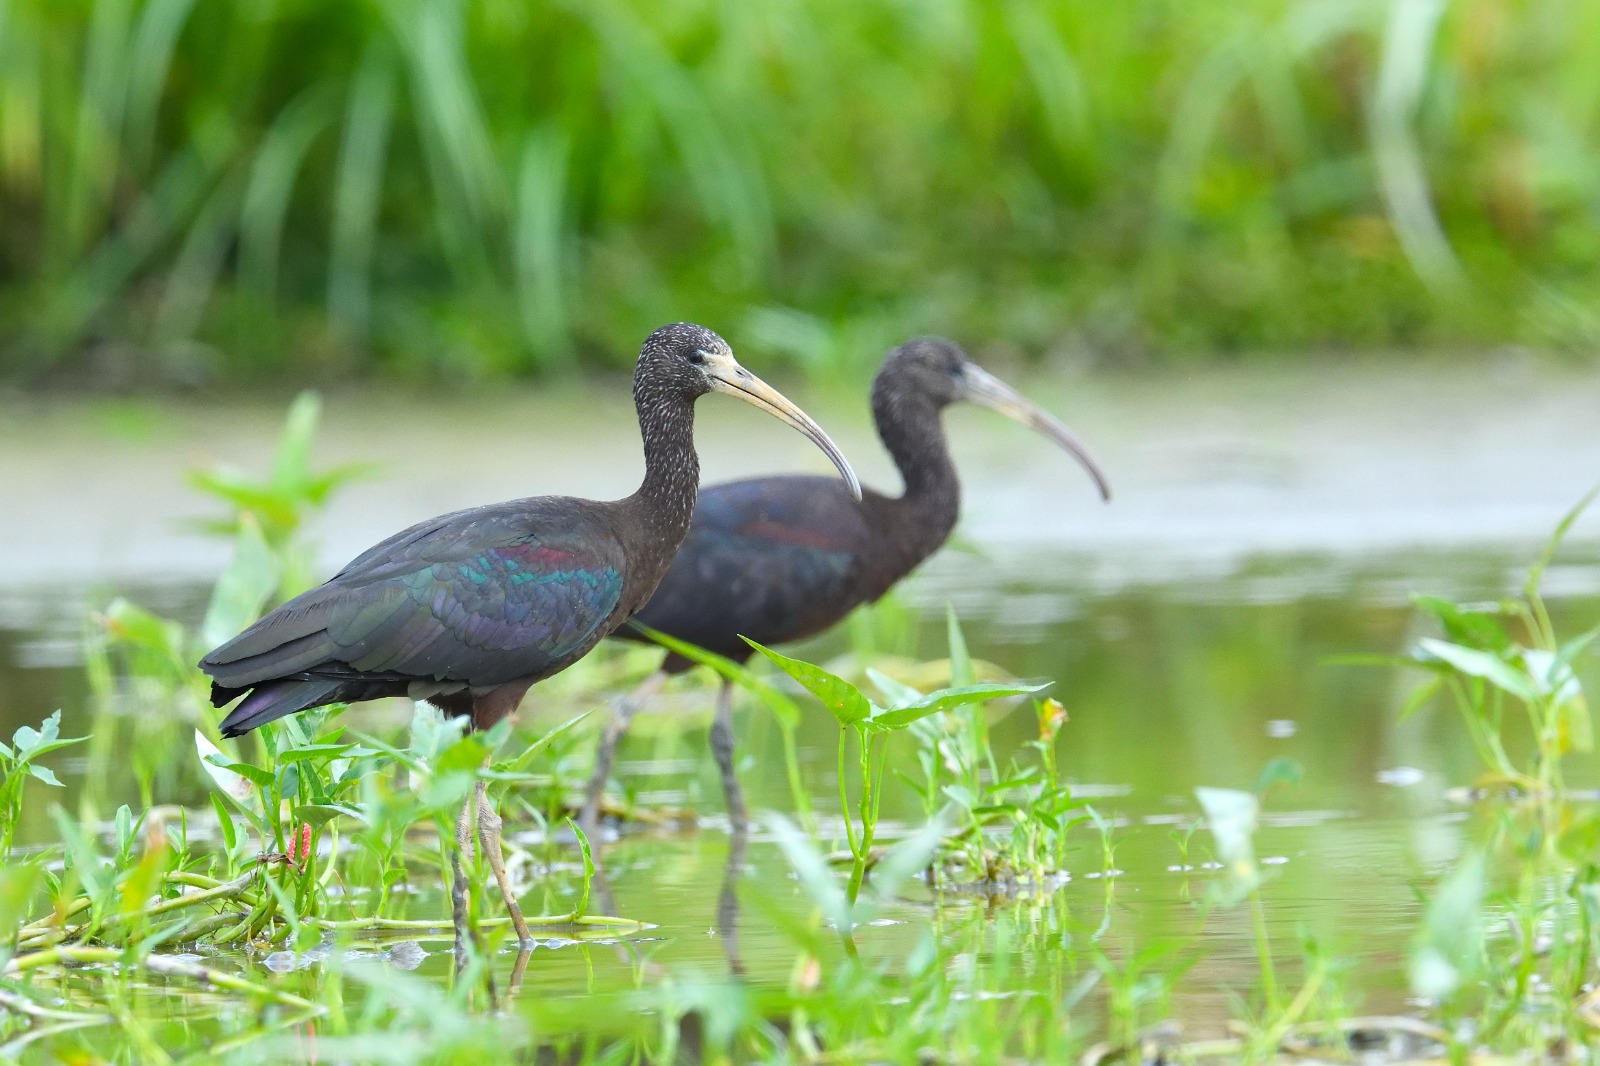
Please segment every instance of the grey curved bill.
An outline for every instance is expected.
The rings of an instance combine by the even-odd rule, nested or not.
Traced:
[[[1094,481],[1103,499],[1108,501],[1112,498],[1109,482],[1099,465],[1082,442],[1066,426],[999,379],[976,365],[969,363],[964,368],[962,378],[962,398],[977,405],[993,410],[1033,429],[1062,447],[1077,459]]]
[[[744,368],[730,356],[716,354],[707,356],[704,368],[715,391],[734,396],[777,418],[805,435],[827,455],[846,482],[854,498],[858,501],[863,497],[858,478],[843,454],[818,424],[778,391]]]

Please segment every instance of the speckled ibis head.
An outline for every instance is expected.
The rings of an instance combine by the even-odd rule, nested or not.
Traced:
[[[1091,476],[1104,499],[1110,500],[1109,482],[1084,444],[1065,425],[976,364],[959,344],[941,337],[924,337],[911,340],[891,351],[880,368],[873,391],[914,391],[941,409],[948,404],[965,401],[994,410],[1035,430],[1073,455]]]
[[[834,464],[857,500],[862,497],[859,481],[845,458],[823,429],[790,400],[741,366],[735,359],[728,343],[712,330],[690,323],[674,323],[657,329],[644,342],[636,369],[634,391],[641,403],[669,395],[692,400],[713,391],[729,394],[790,425],[815,443]]]

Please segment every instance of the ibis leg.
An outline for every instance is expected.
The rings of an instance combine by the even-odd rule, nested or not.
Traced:
[[[748,835],[743,826],[736,826],[730,840],[730,848],[717,906],[717,929],[732,977],[744,977],[746,970],[738,940],[738,925],[740,908],[738,896],[738,883],[743,877]]]
[[[735,740],[732,719],[732,682],[724,678],[719,689],[710,739],[713,752],[722,780],[729,820],[736,833],[742,833],[747,825],[747,813],[741,787],[735,774],[734,761]]]
[[[482,851],[488,860],[502,894],[520,943],[527,946],[532,940],[531,933],[522,913],[504,864],[501,834],[502,820],[487,797],[487,783],[480,779],[475,786],[474,795],[478,818],[478,832]]]
[[[458,977],[465,967],[468,959],[467,943],[471,936],[468,911],[470,890],[463,860],[471,853],[473,833],[473,817],[477,808],[476,797],[469,793],[465,801],[455,829],[455,847],[451,854],[453,878],[452,891],[452,909],[455,943],[455,966]]]
[[[598,822],[599,805],[611,768],[617,746],[625,735],[635,714],[658,693],[668,677],[666,671],[658,669],[650,675],[631,693],[619,702],[603,730],[596,750],[592,772],[586,785],[583,803],[578,821],[585,833],[591,833]]]

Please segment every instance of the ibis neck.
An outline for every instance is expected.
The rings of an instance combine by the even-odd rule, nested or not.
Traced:
[[[942,406],[927,398],[890,389],[874,389],[873,410],[879,435],[896,465],[905,486],[902,496],[893,502],[888,519],[897,526],[892,539],[907,556],[908,566],[914,566],[942,545],[954,527],[959,512],[960,489],[942,423]]]
[[[637,515],[636,535],[641,547],[663,572],[688,531],[699,481],[699,464],[693,441],[694,402],[676,397],[654,399],[636,383],[635,396],[645,459],[645,477],[630,501]]]

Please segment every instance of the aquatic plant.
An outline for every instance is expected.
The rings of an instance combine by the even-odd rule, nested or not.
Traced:
[[[266,478],[255,478],[230,466],[220,465],[190,474],[190,484],[229,507],[230,514],[206,523],[203,529],[235,539],[255,524],[274,567],[275,585],[262,595],[285,599],[313,585],[312,543],[301,535],[306,523],[327,507],[334,493],[344,486],[373,472],[373,464],[359,463],[318,470],[312,464],[311,451],[321,412],[321,398],[315,391],[302,391],[291,403]],[[208,618],[205,639],[218,643],[232,632]],[[254,604],[258,612],[264,602]]]
[[[57,789],[63,786],[51,768],[40,760],[50,752],[82,742],[86,738],[61,738],[60,733],[60,712],[56,711],[37,727],[23,726],[15,730],[10,745],[0,742],[0,865],[10,857],[15,831],[21,813],[24,785],[31,778]]]
[[[85,635],[85,661],[96,710],[91,742],[93,757],[103,759],[132,733],[132,768],[145,806],[152,805],[157,786],[168,792],[194,779],[194,764],[181,754],[187,750],[186,729],[199,727],[215,740],[216,727],[209,712],[208,683],[193,667],[203,653],[251,624],[267,606],[312,584],[312,546],[303,534],[306,523],[326,506],[334,492],[370,469],[362,464],[317,471],[310,456],[321,405],[316,392],[301,393],[289,407],[268,476],[258,480],[241,471],[220,467],[194,474],[190,482],[229,507],[227,516],[206,523],[204,529],[232,539],[233,557],[212,588],[200,626],[187,627],[119,596],[89,620]]]
[[[841,725],[837,764],[841,816],[852,863],[845,895],[853,905],[874,855],[873,843],[880,810],[885,762],[884,747],[889,736],[937,713],[981,704],[989,700],[1031,694],[1043,686],[987,684],[960,685],[924,695],[906,686],[897,686],[880,677],[876,681],[893,689],[889,707],[880,707],[852,684],[818,666],[780,654],[753,641],[748,641],[757,651],[815,696]],[[849,742],[855,740],[856,803],[850,802]]]
[[[1483,784],[1553,795],[1562,789],[1562,760],[1570,753],[1590,753],[1594,744],[1592,719],[1576,665],[1600,637],[1600,625],[1564,640],[1555,632],[1540,584],[1568,530],[1595,497],[1599,489],[1590,492],[1562,519],[1523,583],[1521,598],[1485,604],[1459,604],[1434,596],[1416,596],[1413,602],[1436,621],[1445,636],[1420,638],[1408,659],[1377,659],[1384,663],[1396,662],[1427,670],[1433,675],[1413,692],[1402,711],[1402,717],[1415,712],[1441,693],[1448,693],[1492,778]],[[1519,766],[1508,751],[1506,734],[1518,722],[1525,722],[1532,753],[1532,766]]]
[[[1515,601],[1421,608],[1444,634],[1396,664],[1428,671],[1433,692],[1464,691],[1475,752],[1502,753],[1517,777],[1500,777],[1492,757],[1468,818],[1436,818],[1439,794],[1424,799],[1437,850],[1411,873],[1417,904],[1384,912],[1384,949],[1403,961],[1372,980],[1370,962],[1285,896],[1286,879],[1349,868],[1266,852],[1278,798],[1326,768],[1273,754],[1242,788],[1206,788],[1147,819],[1073,786],[1086,690],[1081,677],[1055,701],[972,660],[961,625],[946,613],[944,659],[912,661],[912,641],[859,620],[852,653],[819,665],[764,649],[751,668],[702,657],[764,710],[749,732],[778,723],[766,793],[781,807],[787,777],[795,811],[763,811],[752,836],[656,831],[647,820],[595,851],[565,820],[586,766],[583,722],[569,710],[625,688],[655,657],[623,649],[573,681],[538,724],[470,736],[425,706],[405,718],[328,709],[276,724],[255,743],[218,743],[204,716],[190,719],[192,628],[127,606],[112,614],[126,630],[91,664],[114,701],[158,698],[171,718],[154,729],[66,748],[54,718],[0,743],[0,812],[9,850],[0,866],[0,1059],[140,1062],[329,1060],[431,1063],[544,1057],[581,1064],[632,1062],[1278,1061],[1285,1057],[1473,1058],[1481,1054],[1565,1056],[1600,1032],[1600,815],[1582,788],[1573,688],[1593,664],[1591,637],[1572,638],[1540,589],[1555,540]],[[507,951],[504,919],[480,920],[487,950],[452,981],[446,901],[436,892],[455,809],[481,772],[509,814],[514,877],[536,883],[550,937],[530,954]],[[242,516],[205,625],[234,626],[269,596],[275,553],[257,521]],[[181,768],[177,787],[144,771],[138,800],[102,802],[112,770],[140,761]],[[88,784],[65,807],[53,806],[52,764],[66,776],[80,754]],[[828,708],[820,758],[798,740],[816,699]],[[1507,689],[1542,676],[1553,691],[1529,702]],[[668,717],[661,751],[697,750]],[[1374,993],[1402,1009],[1401,1015],[1361,1014]],[[1180,865],[1151,880],[1140,864],[1168,862],[1175,843]],[[618,814],[648,816],[654,799],[642,793]],[[1340,839],[1316,829],[1306,847]],[[819,783],[838,800],[808,800]]]

